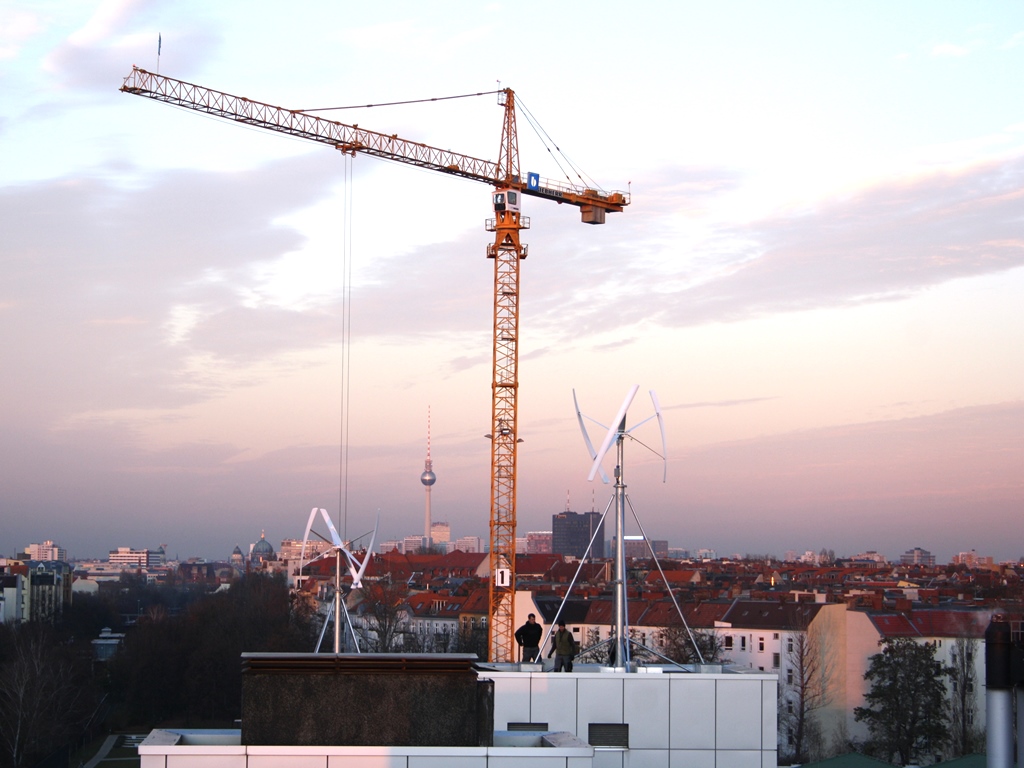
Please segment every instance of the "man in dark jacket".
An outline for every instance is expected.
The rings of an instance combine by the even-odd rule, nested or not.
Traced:
[[[527,617],[527,622],[523,625],[515,632],[514,636],[521,649],[521,660],[524,662],[534,662],[539,655],[539,647],[542,634],[542,626],[537,623],[535,614],[531,613]]]
[[[573,666],[573,659],[576,653],[576,644],[571,632],[566,629],[565,621],[558,621],[558,629],[551,637],[552,646],[547,658],[555,655],[554,672],[563,671],[572,672]]]

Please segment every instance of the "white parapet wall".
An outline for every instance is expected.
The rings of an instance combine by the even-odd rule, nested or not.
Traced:
[[[671,671],[667,668],[642,667],[634,673],[608,669],[566,673],[482,670],[480,676],[494,681],[494,747],[413,747],[257,746],[241,744],[240,730],[155,730],[140,745],[141,768],[777,768],[777,679],[774,674],[725,672],[717,673]]]
[[[777,768],[777,678],[775,674],[687,673],[648,668],[644,674],[609,671],[561,673],[539,672],[482,672],[480,676],[492,678],[495,686],[495,730],[533,726],[542,730],[567,731],[595,747],[593,768]]]
[[[214,731],[181,729],[154,730],[138,747],[142,768],[592,768],[594,750],[569,733],[496,733],[493,747],[405,747],[247,746],[240,743],[241,730]]]

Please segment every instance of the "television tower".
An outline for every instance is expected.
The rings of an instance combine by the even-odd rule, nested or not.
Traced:
[[[427,444],[427,450],[424,469],[420,479],[425,488],[425,526],[424,549],[430,548],[432,544],[431,517],[431,487],[436,481],[436,476],[432,469],[432,463],[430,451],[430,409],[428,405]]]

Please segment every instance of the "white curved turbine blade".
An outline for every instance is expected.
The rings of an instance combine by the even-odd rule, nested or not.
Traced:
[[[374,529],[371,535],[371,539],[362,562],[346,549],[344,551],[349,562],[349,569],[353,582],[353,588],[361,588],[361,580],[365,572],[366,568],[372,557],[372,553],[376,535],[379,527],[379,512],[378,514]]]
[[[303,537],[302,549],[300,555],[300,572],[301,574],[301,569],[304,565],[306,546],[313,523],[316,516],[317,512],[322,511],[318,508],[313,508],[310,513]]]
[[[604,457],[615,440],[619,429],[622,423],[628,409],[639,388],[638,384],[631,388],[621,406],[603,442],[601,447],[598,451],[588,476],[588,480],[592,481],[599,468]]]
[[[372,532],[369,546],[367,548],[367,560],[372,551],[375,543],[375,539],[379,528],[379,521],[380,513],[378,509],[375,522],[375,526],[373,532]]]
[[[654,390],[648,390],[653,403],[661,434],[662,444],[663,472],[663,483],[667,481],[667,446],[665,428],[662,413],[658,399]]]
[[[574,405],[580,428],[592,462],[596,456],[596,452],[590,439],[584,423],[582,414],[577,401],[575,390],[573,389],[573,395]],[[607,484],[610,482],[608,477],[601,466],[599,470],[603,483]]]
[[[343,543],[337,531],[326,510],[321,509],[320,512],[329,530],[333,542],[336,547],[344,547]]]

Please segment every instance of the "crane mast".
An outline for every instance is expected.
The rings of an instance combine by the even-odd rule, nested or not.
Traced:
[[[504,115],[498,163],[484,160],[309,114],[235,96],[133,67],[119,90],[242,123],[326,144],[347,154],[361,153],[486,183],[494,187],[493,200],[495,217],[486,221],[486,230],[494,233],[494,242],[487,245],[486,256],[494,261],[491,452],[490,571],[488,637],[489,661],[512,662],[516,573],[516,490],[518,425],[519,282],[521,261],[526,258],[527,248],[520,240],[520,231],[529,228],[529,218],[520,215],[523,195],[579,206],[583,223],[603,224],[606,212],[620,212],[629,202],[629,195],[543,179],[530,172],[524,181],[520,172],[514,93],[510,88],[498,92]]]
[[[516,569],[516,496],[518,425],[518,374],[519,290],[520,262],[527,255],[518,233],[529,226],[529,221],[521,215],[518,191],[506,185],[519,178],[514,92],[509,90],[502,92],[505,108],[498,167],[504,186],[493,194],[495,218],[487,222],[487,230],[495,232],[495,241],[487,247],[487,255],[494,260],[494,286],[491,455],[491,509],[489,561],[491,577],[489,588],[489,660],[494,661],[514,661],[511,655],[515,624],[514,605]]]

